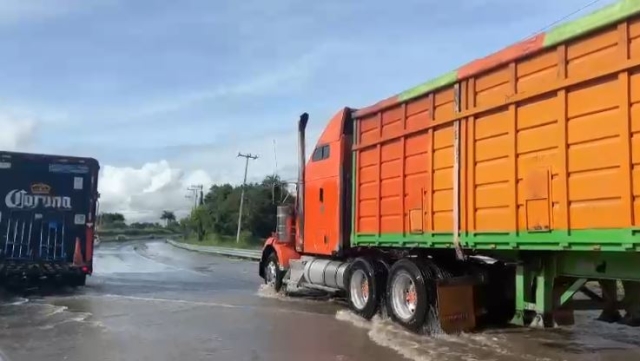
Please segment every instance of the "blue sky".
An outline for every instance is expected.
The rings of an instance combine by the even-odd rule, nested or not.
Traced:
[[[438,1],[422,0],[370,1],[221,0],[0,0],[0,119],[11,123],[15,132],[23,128],[21,137],[10,144],[21,150],[92,156],[114,170],[126,167],[139,172],[143,164],[163,162],[185,174],[196,171],[205,172],[212,181],[239,181],[243,166],[235,156],[238,150],[262,155],[252,166],[252,175],[257,177],[274,170],[273,139],[277,145],[279,167],[291,169],[295,162],[295,120],[302,111],[310,112],[312,140],[321,130],[328,117],[343,106],[360,107],[373,103],[519,40],[588,4],[589,0],[480,0]],[[587,10],[591,11],[613,1],[602,1]]]

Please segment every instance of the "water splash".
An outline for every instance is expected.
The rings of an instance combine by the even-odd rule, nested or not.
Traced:
[[[491,360],[509,360],[552,361],[547,358],[523,354],[511,350],[509,340],[503,336],[483,333],[473,334],[462,333],[458,335],[450,335],[444,334],[438,325],[425,327],[420,334],[411,333],[395,323],[387,317],[379,314],[373,317],[371,321],[365,320],[349,310],[339,310],[336,314],[337,319],[351,324],[367,331],[369,338],[378,345],[392,349],[407,359],[415,361],[468,361]]]

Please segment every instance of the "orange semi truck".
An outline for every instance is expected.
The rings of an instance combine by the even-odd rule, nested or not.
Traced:
[[[626,320],[632,325],[640,320],[640,86],[640,0],[625,0],[526,40],[364,109],[343,109],[329,121],[308,161],[305,155],[306,112],[299,120],[299,179],[295,206],[279,206],[277,231],[265,243],[258,273],[276,291],[310,288],[345,294],[353,311],[367,319],[383,309],[400,325],[415,331],[438,326],[445,332],[473,329],[482,324],[510,322],[521,325],[550,326],[572,322],[573,296],[580,291],[598,301],[603,301],[584,287],[590,280],[624,280],[627,287]]]

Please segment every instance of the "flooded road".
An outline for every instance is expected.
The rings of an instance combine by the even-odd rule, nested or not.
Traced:
[[[453,361],[458,360],[570,360],[640,360],[640,330],[593,321],[596,313],[576,313],[577,326],[550,330],[514,329],[486,331],[458,336],[427,337],[409,334],[388,321],[377,318],[367,323],[347,311],[340,300],[280,297],[261,290],[255,262],[214,257],[177,249],[162,242],[118,244],[103,243],[97,251],[94,276],[90,277],[85,288],[60,292],[29,295],[25,297],[5,295],[0,301],[0,360],[20,361],[59,360],[302,360],[380,361],[403,360]]]

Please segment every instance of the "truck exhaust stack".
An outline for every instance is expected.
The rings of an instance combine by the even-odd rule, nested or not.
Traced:
[[[305,138],[306,128],[309,117],[308,113],[303,113],[300,117],[298,124],[298,136],[299,170],[298,179],[297,202],[296,212],[297,216],[297,223],[298,235],[296,243],[296,250],[301,252],[303,248],[304,228],[304,215],[305,217],[304,208],[304,204],[305,186],[304,182],[305,178],[306,156],[306,142]]]

